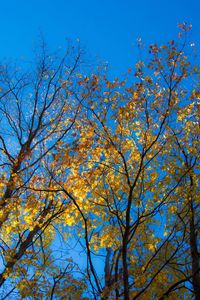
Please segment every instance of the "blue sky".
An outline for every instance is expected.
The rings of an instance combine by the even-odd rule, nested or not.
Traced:
[[[22,57],[29,58],[33,47],[36,42],[40,32],[42,31],[51,49],[55,49],[62,45],[65,45],[66,38],[75,39],[79,38],[83,47],[85,47],[89,56],[97,57],[109,62],[111,68],[115,74],[125,72],[128,67],[131,67],[136,58],[137,53],[133,45],[138,37],[142,37],[143,41],[147,44],[155,42],[163,42],[176,36],[177,28],[177,24],[186,21],[193,24],[193,30],[192,37],[198,44],[200,37],[200,19],[199,15],[200,7],[200,0],[170,0],[166,1],[158,0],[101,0],[97,1],[93,0],[24,0],[8,0],[6,1],[1,1],[0,14],[0,36],[1,40],[0,59],[5,58],[18,58]]]

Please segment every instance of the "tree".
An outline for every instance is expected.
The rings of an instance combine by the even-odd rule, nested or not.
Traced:
[[[0,71],[1,94],[0,99],[1,127],[0,137],[1,161],[1,211],[0,215],[1,235],[1,263],[0,286],[4,288],[6,280],[9,287],[13,285],[20,292],[22,297],[32,295],[37,298],[41,295],[40,290],[45,286],[50,286],[47,280],[43,279],[42,274],[45,265],[52,269],[53,287],[58,286],[58,279],[66,274],[69,280],[69,272],[61,271],[53,264],[55,260],[51,256],[49,246],[54,237],[52,221],[58,218],[65,208],[65,200],[55,200],[47,190],[52,187],[52,177],[48,174],[46,166],[56,146],[62,143],[73,143],[72,129],[80,116],[80,104],[72,97],[74,88],[78,93],[78,88],[76,87],[78,70],[80,64],[81,50],[72,46],[60,60],[53,56],[48,54],[45,44],[42,43],[40,55],[37,55],[34,69],[25,71],[20,68],[14,68],[2,65]],[[39,192],[36,188],[39,181],[44,191]],[[67,263],[66,271],[72,267]]]
[[[34,84],[34,94],[31,113],[27,114],[27,96],[31,89],[24,77],[19,82],[15,79],[9,89],[3,86],[13,81],[8,80],[8,74],[2,69],[2,124],[7,131],[1,136],[3,169],[2,174],[2,208],[5,212],[2,216],[1,250],[4,267],[1,276],[1,287],[8,281],[9,287],[20,293],[22,298],[39,299],[161,299],[200,299],[199,232],[199,126],[200,98],[198,66],[193,64],[192,57],[185,54],[189,51],[187,38],[190,27],[182,24],[178,42],[171,41],[165,45],[151,45],[149,49],[150,60],[146,62],[138,61],[135,72],[131,70],[126,80],[111,80],[101,71],[87,76],[75,71],[78,62],[77,55],[71,68],[66,71],[65,58],[57,68],[47,65],[42,72],[38,72]],[[14,134],[13,144],[18,143],[15,148],[7,146],[10,133]],[[84,257],[78,260],[72,251],[77,251]],[[15,109],[8,110],[13,100]],[[26,99],[25,107],[21,99]],[[74,243],[74,249],[69,250]]]

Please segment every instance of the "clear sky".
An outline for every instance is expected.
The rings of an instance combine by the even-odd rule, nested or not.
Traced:
[[[87,50],[88,54],[108,61],[114,73],[121,73],[132,66],[136,53],[133,46],[136,38],[141,37],[146,44],[157,42],[162,42],[176,36],[177,24],[186,21],[193,25],[193,38],[198,43],[200,39],[200,1],[198,0],[133,0],[44,0],[0,0],[0,36],[1,40],[0,55],[0,59],[7,57],[12,58],[29,57],[32,49],[37,39],[39,32],[43,32],[49,44],[51,49],[55,49],[61,45],[65,45],[65,38],[75,39],[79,38],[82,44]]]

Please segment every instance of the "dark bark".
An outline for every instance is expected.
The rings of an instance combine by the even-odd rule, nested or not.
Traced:
[[[193,288],[195,296],[195,300],[200,300],[200,274],[199,270],[200,268],[199,261],[200,257],[199,257],[197,241],[197,236],[195,228],[194,213],[193,203],[191,199],[191,204],[190,202],[191,208],[191,214],[192,212],[190,223],[190,247],[192,263],[192,275],[193,273],[192,280]]]

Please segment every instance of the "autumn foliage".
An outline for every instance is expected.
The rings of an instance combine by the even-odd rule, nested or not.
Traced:
[[[183,23],[177,41],[171,41],[163,45],[150,45],[145,61],[138,61],[134,69],[129,69],[125,79],[110,79],[101,68],[95,73],[85,75],[80,66],[82,53],[80,49],[72,49],[59,61],[46,53],[44,47],[32,73],[0,66],[0,158],[1,172],[0,191],[1,195],[0,206],[0,288],[0,299],[113,299],[118,300],[153,299],[157,300],[172,299],[200,299],[199,231],[200,123],[200,71],[196,63],[191,45],[188,41],[188,31],[192,28]]]

